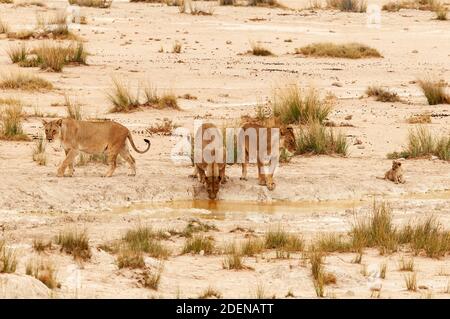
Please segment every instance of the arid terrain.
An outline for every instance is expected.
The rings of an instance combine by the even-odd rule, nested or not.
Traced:
[[[433,155],[401,160],[406,183],[399,184],[379,179],[392,165],[386,154],[406,148],[409,132],[417,127],[407,119],[427,113],[432,123],[423,124],[434,136],[450,135],[450,104],[429,105],[418,83],[422,79],[442,80],[445,91],[450,93],[450,21],[436,20],[433,11],[405,9],[395,12],[382,11],[380,26],[367,25],[367,14],[329,9],[311,9],[307,0],[286,0],[283,4],[292,9],[243,6],[220,6],[215,2],[193,2],[210,15],[181,14],[178,7],[155,3],[113,1],[111,8],[80,8],[86,23],[70,25],[70,31],[79,37],[88,53],[87,65],[68,64],[61,72],[53,72],[37,67],[25,68],[13,63],[7,53],[11,46],[24,43],[30,48],[44,42],[70,43],[66,40],[31,38],[23,41],[0,33],[0,74],[23,72],[38,75],[54,84],[51,90],[0,89],[0,108],[7,107],[6,99],[21,100],[23,132],[31,139],[27,141],[0,139],[0,244],[0,267],[7,257],[17,262],[15,271],[0,270],[0,298],[182,298],[211,297],[204,291],[209,287],[223,298],[315,298],[319,295],[330,298],[450,298],[450,161]],[[203,185],[188,176],[194,168],[189,164],[176,164],[171,159],[172,148],[181,139],[177,136],[149,133],[148,129],[169,118],[173,125],[192,129],[194,119],[202,119],[221,125],[238,125],[242,115],[255,116],[258,105],[273,102],[274,89],[296,82],[302,88],[314,87],[322,96],[334,96],[333,108],[327,118],[334,131],[344,133],[348,146],[347,156],[300,154],[280,166],[275,177],[276,187],[272,192],[258,184],[255,164],[250,167],[248,181],[240,180],[241,166],[227,166],[228,183],[222,186],[216,201],[209,201]],[[37,137],[44,134],[42,121],[67,117],[67,97],[80,106],[83,119],[111,119],[129,127],[138,148],[145,148],[143,137],[151,140],[150,152],[143,154],[132,153],[137,163],[137,176],[127,176],[127,164],[122,160],[112,178],[103,178],[107,166],[97,161],[75,166],[74,177],[57,178],[56,171],[66,154],[58,141],[46,144],[44,166],[32,160]],[[369,221],[374,206],[386,201],[393,226],[399,229],[431,217],[438,221],[444,244],[439,244],[439,254],[430,257],[427,248],[414,250],[400,240],[397,249],[380,254],[379,243],[358,248],[350,232],[359,220]],[[121,79],[133,94],[140,90],[143,95],[143,83],[151,83],[160,93],[176,95],[179,109],[143,107],[131,112],[110,112],[113,106],[108,98],[114,79]],[[377,49],[383,57],[356,59],[313,57],[295,53],[296,49],[316,42],[358,42]],[[0,19],[14,31],[33,28],[37,15],[67,8],[67,1],[42,1],[46,6],[7,4],[0,1]],[[128,230],[150,227],[155,233],[150,242],[162,245],[170,252],[163,256],[145,250],[136,257],[144,260],[136,267],[120,267],[120,256],[125,249],[118,247]],[[352,247],[322,252],[323,271],[336,277],[325,284],[324,293],[317,293],[317,279],[311,271],[313,244],[328,233],[354,242]],[[226,269],[226,257],[236,255],[228,246],[245,242],[250,238],[265,241],[265,248],[251,256],[239,256],[245,265],[239,269]],[[57,237],[74,230],[86,233],[90,258],[74,258]],[[52,290],[30,274],[28,265],[37,260],[52,264],[57,284]],[[271,247],[268,236],[275,229],[285,234],[301,237],[305,245],[290,250],[283,246]],[[366,89],[375,84],[398,94],[399,101],[383,102],[367,96]],[[202,248],[198,254],[185,251],[185,242],[199,237],[212,241],[215,248],[209,253]],[[272,56],[254,56],[249,51],[254,42],[273,52]],[[400,264],[413,259],[413,271],[400,270]],[[156,272],[161,275],[158,284],[152,286],[147,278]],[[415,274],[417,289],[407,289],[406,281]],[[189,224],[201,226],[190,234],[184,231]],[[51,246],[36,250],[37,244],[50,242]],[[368,2],[381,5],[388,1]],[[385,265],[386,275],[379,275]]]

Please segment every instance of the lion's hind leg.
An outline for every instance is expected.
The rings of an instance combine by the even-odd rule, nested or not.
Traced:
[[[120,156],[130,165],[131,172],[127,175],[131,176],[135,176],[136,174],[136,162],[135,160],[130,153],[128,149],[129,148],[125,146],[120,152]]]

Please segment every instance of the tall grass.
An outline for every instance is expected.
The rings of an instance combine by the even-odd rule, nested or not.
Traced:
[[[76,259],[86,260],[91,258],[91,253],[89,245],[89,239],[86,231],[67,230],[59,233],[56,238],[56,243],[61,246],[61,250],[71,255]]]
[[[270,249],[276,249],[291,252],[303,251],[304,247],[304,241],[302,237],[287,233],[280,225],[276,228],[270,229],[266,232],[264,239],[265,243],[265,248]]]
[[[53,88],[53,85],[48,81],[38,76],[18,71],[16,72],[11,72],[8,74],[0,74],[0,89],[11,89],[32,91],[43,90],[49,90]]]
[[[306,56],[319,57],[348,58],[349,59],[372,58],[381,58],[382,56],[377,50],[368,46],[363,44],[357,43],[336,44],[329,42],[324,42],[320,43],[315,43],[296,49],[296,54],[302,54]]]
[[[9,105],[1,110],[0,119],[0,139],[9,140],[25,140],[25,141],[29,140],[28,136],[24,132],[22,126],[22,105]]]
[[[335,133],[332,128],[324,127],[318,122],[312,122],[301,128],[296,137],[296,154],[327,154],[337,154],[345,156],[348,154],[348,148],[349,146],[345,136],[342,132]]]
[[[112,78],[112,88],[108,93],[107,91],[107,96],[110,102],[113,106],[111,112],[128,112],[136,109],[140,106],[139,99],[139,88],[136,95],[132,93],[130,87],[124,84],[123,81],[117,78]]]
[[[203,252],[203,254],[208,255],[212,254],[214,250],[214,242],[211,238],[201,235],[196,235],[191,238],[187,239],[182,252],[184,254],[189,253],[193,253],[198,254]]]
[[[7,247],[5,241],[0,240],[0,273],[13,273],[16,271],[18,260],[17,262],[16,254],[13,250]]]
[[[429,105],[444,104],[450,104],[450,95],[446,93],[444,89],[445,87],[442,81],[423,80],[419,80],[418,83],[424,94],[427,99]]]
[[[331,112],[333,106],[330,100],[321,99],[318,91],[312,88],[303,91],[298,85],[294,84],[281,88],[275,89],[272,109],[275,116],[280,118],[283,124],[295,124],[300,123],[304,124],[313,121],[323,122]]]
[[[402,157],[407,158],[416,158],[434,155],[443,160],[450,161],[450,134],[446,135],[434,136],[428,128],[424,126],[419,126],[409,131],[407,145],[405,149],[400,152],[394,152],[387,155],[388,158],[393,159]]]
[[[26,60],[27,56],[29,53],[27,48],[26,47],[25,43],[21,43],[23,44],[12,46],[10,46],[8,50],[7,48],[7,53],[12,63],[18,63],[23,61]]]
[[[67,117],[73,119],[78,120],[82,120],[83,116],[82,113],[82,109],[80,104],[76,102],[72,101],[68,95],[65,95],[65,104]]]

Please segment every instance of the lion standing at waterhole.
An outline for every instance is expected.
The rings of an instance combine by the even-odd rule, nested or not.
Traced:
[[[80,151],[90,154],[94,154],[107,153],[108,159],[109,169],[104,176],[111,177],[115,171],[117,156],[120,154],[123,159],[127,161],[131,169],[130,176],[134,176],[136,173],[135,159],[130,154],[126,141],[128,139],[133,149],[137,152],[142,154],[148,151],[151,143],[148,139],[143,139],[147,144],[147,148],[143,151],[136,148],[130,132],[126,127],[118,123],[111,121],[80,121],[72,119],[60,119],[47,122],[43,120],[46,138],[50,142],[59,137],[66,154],[66,158],[58,168],[57,173],[57,177],[63,177],[67,167],[69,167],[69,172],[68,176],[73,176],[74,168],[74,160]]]

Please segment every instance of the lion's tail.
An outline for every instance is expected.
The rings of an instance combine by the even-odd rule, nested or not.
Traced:
[[[144,140],[147,144],[147,148],[143,151],[142,151],[138,149],[137,148],[134,143],[131,133],[129,132],[127,137],[133,149],[137,152],[142,154],[147,152],[150,148],[151,144],[149,140],[148,139],[144,139]]]

